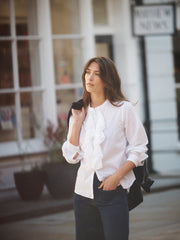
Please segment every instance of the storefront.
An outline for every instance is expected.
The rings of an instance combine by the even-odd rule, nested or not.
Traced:
[[[6,1],[0,0],[0,131],[0,189],[14,187],[13,175],[14,171],[21,168],[20,156],[26,152],[30,157],[29,161],[25,162],[25,167],[29,167],[29,162],[41,161],[46,151],[43,141],[43,132],[49,118],[55,124],[59,115],[67,112],[72,101],[81,98],[82,92],[81,75],[84,63],[91,57],[101,55],[110,57],[114,60],[120,74],[126,96],[133,102],[138,102],[137,109],[144,122],[144,104],[142,84],[141,63],[139,40],[132,35],[131,26],[131,17],[130,4],[134,1],[120,0],[13,0]],[[180,68],[179,57],[179,34],[175,37],[167,36],[146,39],[147,44],[148,81],[149,85],[152,131],[153,165],[159,171],[166,172],[169,168],[168,158],[173,159],[170,165],[176,164],[170,170],[177,169],[180,159],[178,151],[180,151],[178,132],[180,132],[180,95],[180,84],[179,73]],[[180,32],[179,13],[180,5],[176,3],[178,28]]]

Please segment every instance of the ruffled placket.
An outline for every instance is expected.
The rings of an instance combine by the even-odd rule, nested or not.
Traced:
[[[103,157],[101,146],[101,145],[105,139],[104,131],[105,127],[105,122],[104,117],[100,109],[96,110],[89,107],[85,122],[85,134],[84,143],[83,141],[82,147],[84,154],[84,159],[93,170],[95,171],[103,167],[102,161]]]

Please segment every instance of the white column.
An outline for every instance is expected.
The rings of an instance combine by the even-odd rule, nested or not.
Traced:
[[[136,106],[139,113],[143,120],[143,102],[142,85],[140,67],[138,42],[137,38],[132,36],[131,25],[130,1],[124,0],[114,0],[112,4],[113,4],[114,19],[113,18],[114,32],[115,32],[114,37],[114,56],[115,62],[119,72],[122,82],[123,90],[130,101],[139,103]]]
[[[50,6],[49,1],[50,0],[37,0],[38,24],[38,29],[39,33],[42,38],[40,45],[40,50],[41,72],[41,79],[42,85],[45,89],[45,91],[43,95],[43,102],[44,120],[44,124],[46,124],[47,119],[49,119],[53,122],[56,123],[56,100],[54,78],[55,80],[54,73],[53,48],[52,49],[51,27]]]
[[[84,36],[82,46],[83,60],[83,64],[87,62],[90,58],[95,56],[95,42],[93,32],[93,18],[92,1],[90,0],[79,0],[80,10],[80,18],[81,28],[81,32],[83,35]]]
[[[82,43],[82,39],[72,39],[72,54],[73,70],[73,74],[74,82],[77,83],[81,82],[81,78],[82,62],[82,48],[81,50]],[[80,2],[75,0],[70,3],[71,22],[72,28],[71,34],[81,34],[80,30],[81,32],[80,26],[79,24],[81,20],[80,17],[80,7],[79,9]]]

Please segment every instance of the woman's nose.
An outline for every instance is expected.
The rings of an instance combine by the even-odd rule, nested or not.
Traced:
[[[91,72],[88,76],[88,80],[91,81],[93,81],[93,74]]]

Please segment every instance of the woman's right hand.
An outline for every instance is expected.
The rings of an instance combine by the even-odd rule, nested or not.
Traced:
[[[83,122],[86,116],[85,110],[83,106],[81,110],[72,109],[72,111],[73,121],[82,125]]]
[[[82,124],[84,120],[86,115],[84,107],[80,110],[78,110],[72,109],[73,123],[71,133],[69,140],[70,143],[76,146],[79,146],[79,138],[82,125]],[[74,159],[78,156],[78,152],[77,154]]]

